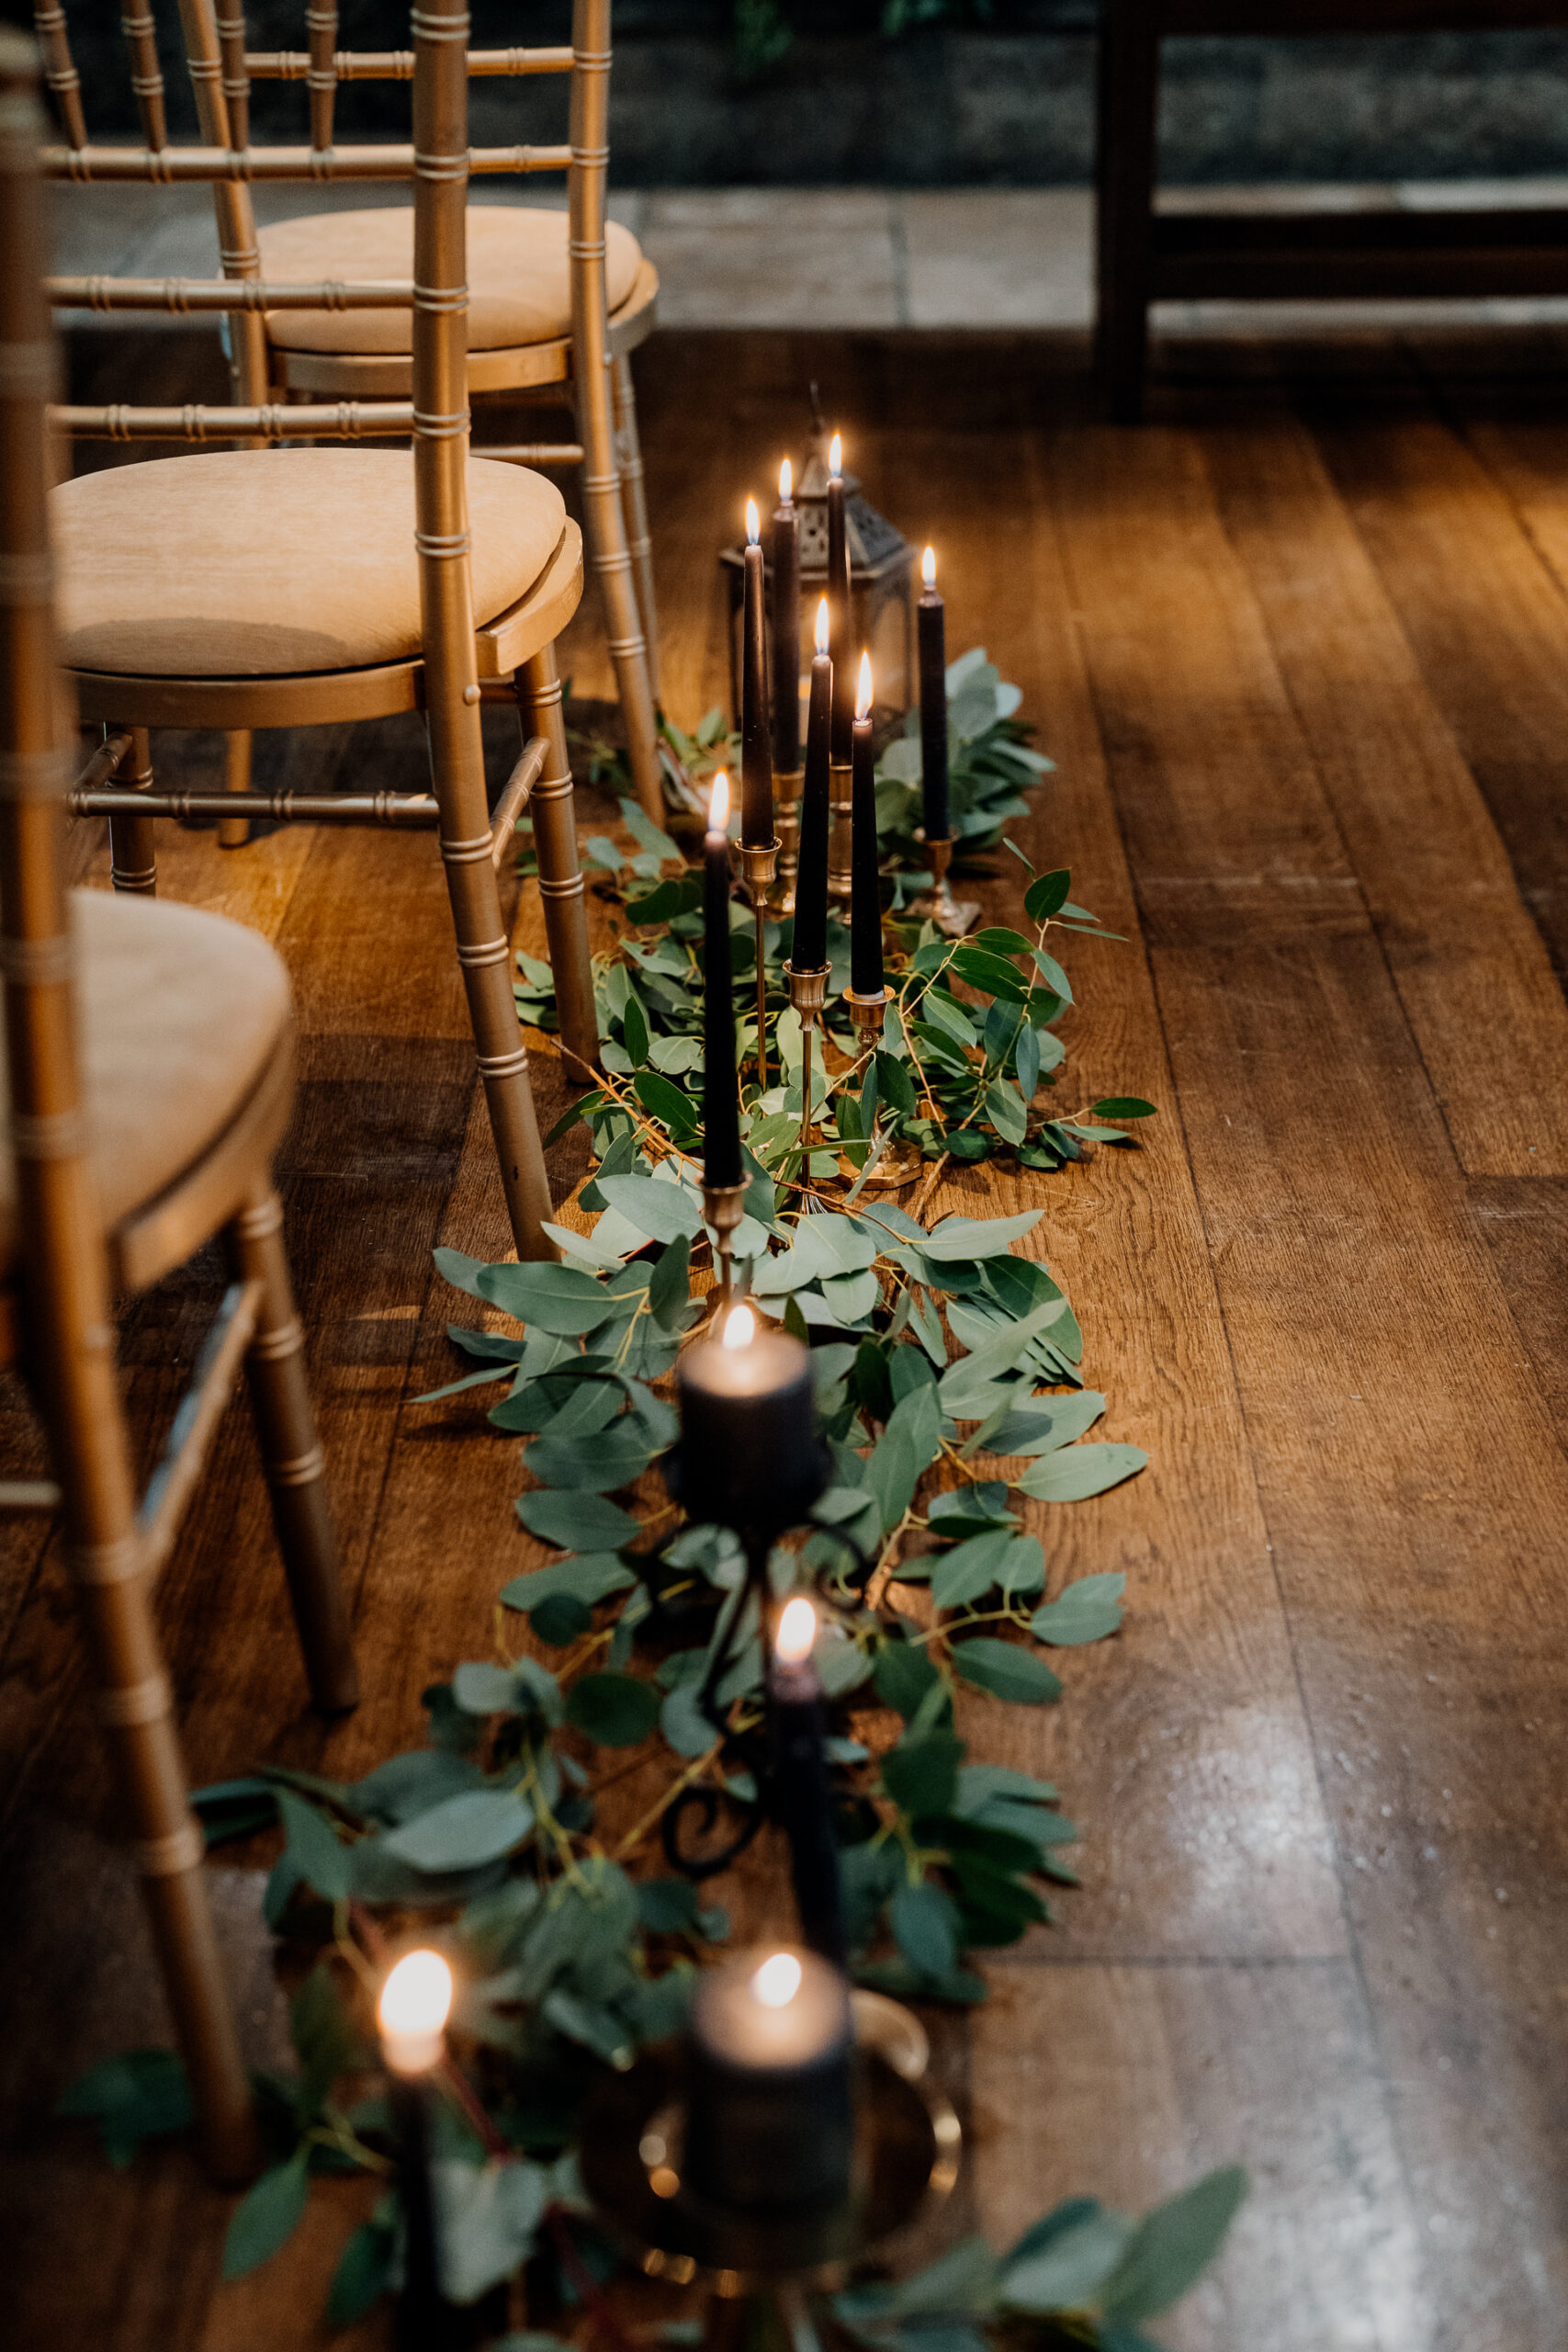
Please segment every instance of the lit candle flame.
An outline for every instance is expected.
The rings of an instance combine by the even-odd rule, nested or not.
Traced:
[[[710,797],[708,813],[708,831],[723,834],[728,830],[729,808],[729,786],[727,773],[721,769],[716,774]]]
[[[786,456],[781,462],[779,476],[779,494],[782,504],[791,503],[793,492],[793,470],[791,459]]]
[[[809,1598],[798,1595],[787,1601],[781,1616],[775,1636],[775,1655],[781,1663],[790,1666],[801,1665],[811,1654],[817,1638],[818,1623],[815,1609]]]
[[[753,1311],[742,1303],[733,1307],[726,1317],[721,1333],[721,1344],[727,1350],[739,1350],[750,1345],[755,1335],[756,1322]]]
[[[749,497],[746,503],[746,533],[748,545],[757,545],[760,541],[760,528],[757,504],[754,499]]]
[[[921,564],[921,574],[923,585],[928,589],[934,587],[936,579],[936,558],[933,547],[928,545],[924,550]]]
[[[829,459],[829,469],[831,477],[838,480],[842,474],[842,447],[840,435],[835,432],[830,443]]]
[[[412,2074],[428,2071],[442,2056],[444,2030],[453,2003],[453,1979],[447,1962],[432,1950],[420,1950],[406,1954],[392,1967],[382,1986],[377,2014],[386,2061],[396,2072]]]
[[[873,678],[869,652],[863,650],[859,673],[855,710],[856,719],[863,720],[869,717],[873,702]]]
[[[793,1999],[800,1988],[803,1973],[799,1961],[790,1952],[779,1952],[769,1957],[755,1972],[750,1981],[750,1990],[759,2004],[771,2008],[783,2008]]]
[[[830,631],[828,601],[826,596],[819,599],[815,626],[815,645],[818,654],[824,655],[829,651]]]

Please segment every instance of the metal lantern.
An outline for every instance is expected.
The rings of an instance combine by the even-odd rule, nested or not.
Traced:
[[[870,650],[874,669],[878,741],[902,730],[903,715],[917,693],[914,612],[914,550],[895,526],[864,497],[856,476],[844,472],[854,647]],[[797,665],[803,684],[809,673],[817,605],[827,585],[828,533],[827,508],[829,433],[812,386],[813,424],[805,459],[793,495],[799,516],[802,635]],[[722,550],[719,560],[728,589],[731,710],[739,726],[744,567],[742,541]],[[764,504],[761,537],[771,588],[770,531]]]

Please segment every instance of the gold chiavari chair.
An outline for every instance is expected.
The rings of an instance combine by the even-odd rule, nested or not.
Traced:
[[[152,1611],[152,1587],[179,1527],[238,1371],[244,1366],[311,1691],[324,1710],[351,1708],[359,1692],[270,1163],[292,1100],[292,1020],[286,971],[269,944],[234,922],[187,908],[62,887],[66,796],[73,764],[68,695],[57,662],[47,507],[45,408],[55,362],[39,267],[41,231],[36,52],[26,37],[0,28],[0,979],[4,985],[5,1060],[0,1071],[0,1361],[19,1364],[40,1408],[57,1482],[0,1482],[0,1509],[60,1510],[96,1689],[165,1984],[209,2161],[222,2177],[242,2177],[254,2156],[249,2090],[223,1983],[202,1878],[203,1834],[193,1814]],[[158,1466],[139,1503],[119,1401],[110,1296],[146,1289],[216,1235],[225,1237],[233,1274]],[[114,741],[95,763],[100,773],[123,746]]]
[[[469,51],[468,74],[480,78],[570,74],[570,146],[513,149],[517,173],[567,170],[569,215],[502,203],[469,209],[469,390],[478,400],[509,405],[555,399],[569,386],[577,423],[577,443],[517,445],[509,452],[515,463],[580,467],[590,560],[602,593],[637,794],[651,817],[663,815],[656,734],[657,626],[649,534],[629,354],[654,326],[658,275],[628,231],[606,220],[611,0],[574,0],[571,47]],[[406,396],[411,378],[406,314],[347,310],[264,313],[270,389],[276,398]],[[409,52],[338,52],[336,0],[311,0],[308,51],[246,55],[240,7],[218,17],[228,105],[243,145],[250,78],[308,82],[313,149],[331,151],[337,83],[407,78],[412,68]],[[396,280],[409,269],[414,224],[406,207],[310,215],[262,228],[254,239],[262,274],[279,279]]]
[[[584,1072],[599,1060],[596,1023],[555,641],[581,595],[581,537],[554,483],[520,465],[469,458],[467,385],[465,243],[468,173],[513,168],[513,150],[468,150],[466,17],[454,0],[412,10],[412,142],[331,148],[235,145],[209,0],[181,0],[207,145],[170,144],[152,71],[137,73],[145,146],[94,145],[73,80],[63,12],[47,7],[39,26],[66,143],[45,150],[45,170],[64,182],[207,182],[236,198],[238,270],[250,215],[237,203],[250,181],[413,179],[415,193],[412,281],[275,283],[239,274],[207,282],[57,277],[51,293],[63,306],[223,313],[252,330],[266,313],[412,310],[412,400],[159,409],[58,407],[53,421],[69,432],[130,439],[278,443],[299,435],[412,436],[412,449],[243,447],[114,468],[66,481],[54,493],[54,529],[62,561],[62,643],[84,716],[129,739],[111,779],[75,790],[76,814],[109,813],[116,887],[152,889],[154,818],[209,816],[437,827],[479,1061],[518,1254],[550,1258],[550,1205],[496,875],[522,808],[531,808],[564,1050]],[[147,729],[157,727],[243,730],[355,719],[423,707],[429,734],[433,796],[159,793],[152,778]],[[492,818],[487,804],[479,705],[490,698],[516,704],[525,742]],[[133,62],[145,18],[130,17]]]

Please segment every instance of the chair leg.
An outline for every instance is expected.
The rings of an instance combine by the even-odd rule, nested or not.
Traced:
[[[97,1712],[107,1736],[175,2034],[186,2067],[205,2160],[220,2182],[239,2183],[255,2170],[258,2146],[249,2086],[227,1994],[203,1878],[204,1834],[190,1807],[170,1687],[159,1648],[133,1505],[106,1311],[101,1343],[87,1333],[80,1349],[65,1350],[51,1333],[55,1398],[51,1419],[66,1499],[67,1550],[96,1681]]]
[[[356,1705],[360,1693],[348,1611],[304,1361],[303,1336],[294,1306],[278,1196],[265,1176],[228,1230],[229,1249],[238,1279],[262,1283],[262,1297],[255,1332],[246,1358],[247,1379],[273,1514],[313,1702],[325,1713],[344,1713]]]
[[[513,677],[525,737],[544,736],[551,746],[544,773],[530,797],[549,959],[554,974],[563,1049],[579,1066],[578,1074],[587,1079],[600,1068],[600,1047],[586,920],[584,885],[579,860],[573,805],[573,787],[565,735],[562,694],[552,644],[532,657]]]
[[[502,920],[475,735],[476,769],[459,795],[455,787],[465,780],[447,774],[435,751],[434,728],[427,715],[433,742],[433,776],[443,808],[440,839],[459,962],[514,1244],[523,1261],[554,1260],[558,1253],[542,1227],[555,1216],[534,1102],[528,1060],[513,993],[512,951]]]
[[[634,387],[629,357],[623,354],[615,357],[612,369],[613,410],[625,525],[644,636],[649,687],[656,707],[660,703],[658,628],[650,539]]]
[[[582,483],[585,523],[592,565],[602,596],[636,793],[642,808],[657,822],[663,823],[663,784],[658,752],[657,724],[643,633],[634,586],[615,455],[606,362],[579,385],[580,435],[585,453]]]
[[[1097,280],[1096,368],[1102,402],[1113,422],[1136,424],[1143,416],[1151,269],[1159,52],[1152,0],[1112,0],[1102,15],[1100,55],[1097,179]]]
[[[249,792],[252,784],[254,736],[248,729],[229,733],[225,739],[225,788],[231,792]],[[218,845],[223,848],[244,846],[251,840],[251,823],[247,818],[221,819],[217,827]]]
[[[150,895],[156,894],[154,820],[129,815],[110,818],[111,878],[115,890]],[[130,729],[131,742],[114,773],[113,785],[130,792],[150,790],[153,781],[148,729],[138,728]],[[111,727],[110,734],[120,730]]]

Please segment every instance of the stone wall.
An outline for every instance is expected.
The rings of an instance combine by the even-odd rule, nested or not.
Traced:
[[[815,28],[875,18],[865,0],[795,7],[802,30],[787,56],[754,81],[737,77],[725,0],[625,0],[617,11],[612,120],[613,175],[621,185],[649,187],[749,184],[1034,185],[1083,181],[1092,174],[1093,0],[1024,0],[997,29],[926,28],[898,40]],[[1171,183],[1437,177],[1568,172],[1568,34],[1485,34],[1381,39],[1185,40],[1168,44],[1161,125],[1162,174]],[[562,137],[559,84],[475,85],[474,134],[483,141]],[[106,8],[74,6],[75,20],[102,27],[78,40],[91,122],[112,136],[132,130],[120,45]],[[495,40],[563,39],[570,12],[561,0],[520,8],[514,0],[475,0],[476,37]],[[389,0],[344,0],[344,40],[367,45],[406,41],[406,12]],[[406,91],[347,90],[340,101],[341,130],[389,130],[406,120]],[[252,0],[253,45],[299,46],[300,0]],[[302,92],[273,92],[260,119],[280,130],[303,121]],[[172,87],[180,69],[173,36],[166,42]],[[170,0],[156,0],[160,17],[175,22]]]

